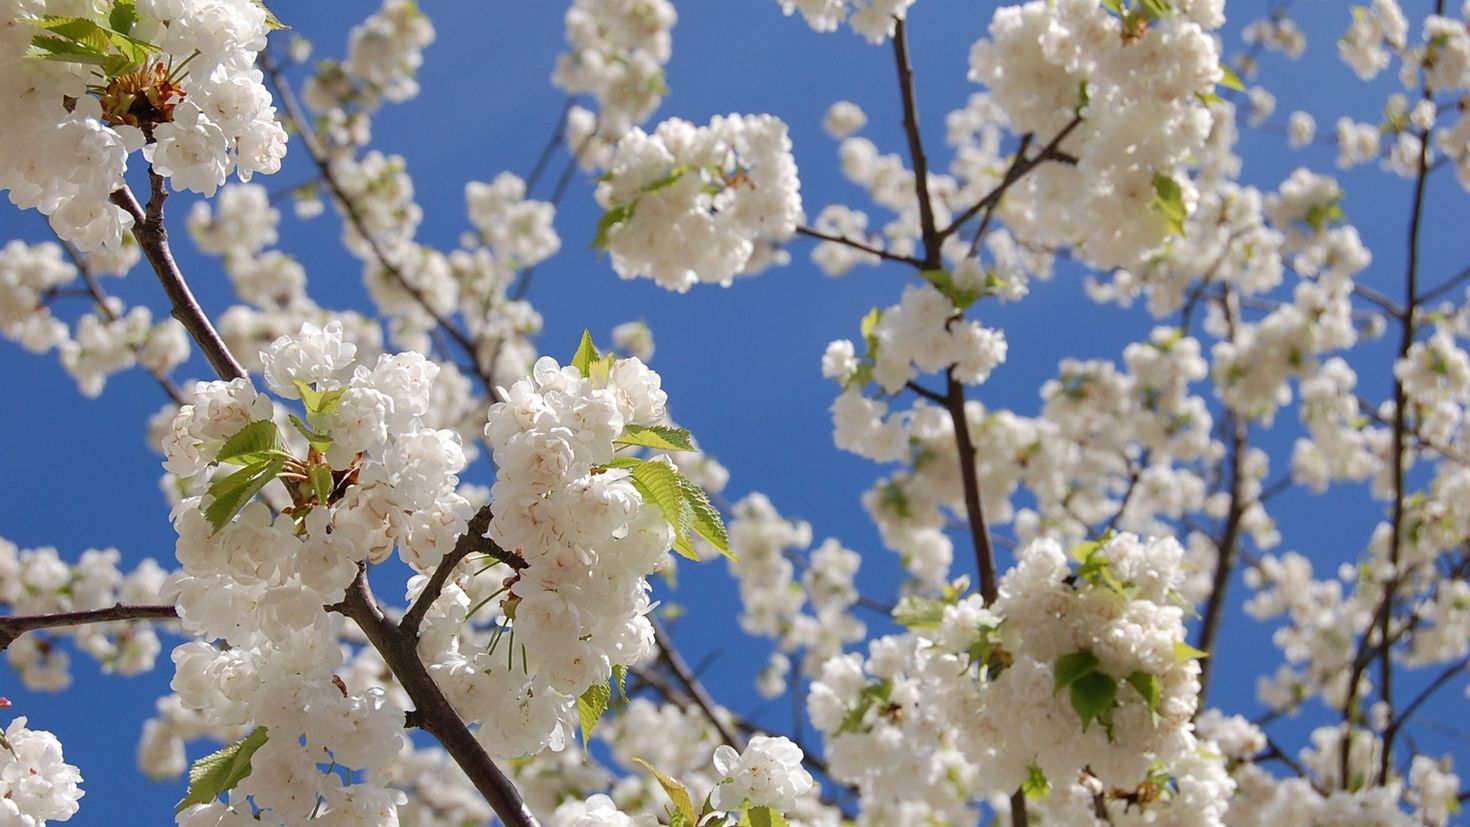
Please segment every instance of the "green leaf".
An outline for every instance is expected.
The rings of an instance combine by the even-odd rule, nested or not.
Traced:
[[[680,475],[666,462],[644,461],[632,468],[630,479],[645,501],[657,507],[675,531],[675,550],[684,556],[694,560],[700,559],[689,542],[695,521],[695,514],[679,483]]]
[[[919,275],[941,292],[957,309],[964,310],[981,297],[980,291],[962,289],[955,284],[952,273],[946,270],[938,269],[922,271]]]
[[[577,703],[584,753],[586,754],[591,734],[601,717],[607,710],[611,696],[611,689],[607,683],[599,683],[591,686],[579,697]]]
[[[189,771],[189,787],[186,795],[176,807],[176,814],[195,804],[207,804],[216,800],[222,795],[237,786],[239,782],[251,774],[251,760],[255,752],[268,741],[268,730],[264,727],[258,727],[248,736],[196,761]]]
[[[863,338],[870,358],[876,358],[876,352],[878,345],[876,337],[876,329],[881,320],[884,311],[874,306],[863,318],[860,323],[860,332]]]
[[[347,390],[346,386],[323,391],[318,390],[300,380],[292,380],[300,395],[310,417],[314,416],[330,414],[340,405],[341,399]]]
[[[892,617],[895,622],[910,629],[936,629],[941,623],[946,602],[933,598],[911,595],[903,598],[894,610]]]
[[[644,186],[644,192],[655,192],[664,188],[671,186],[679,181],[686,173],[690,171],[691,167],[687,165],[680,165],[675,167],[666,175]]]
[[[218,462],[244,466],[253,465],[282,454],[279,447],[279,435],[276,424],[270,420],[258,420],[250,422],[225,441],[217,456]]]
[[[1152,208],[1163,216],[1168,224],[1171,233],[1183,236],[1187,210],[1183,201],[1182,188],[1173,178],[1157,171],[1153,177],[1154,198],[1151,203]]]
[[[216,533],[237,514],[259,490],[276,477],[284,467],[286,460],[283,455],[269,458],[243,468],[222,479],[212,482],[207,493],[213,499],[205,509],[206,518]]]
[[[626,678],[628,671],[628,666],[620,664],[614,664],[612,667],[612,679],[622,700],[626,703],[629,699],[626,690]]]
[[[625,426],[621,435],[614,440],[614,444],[648,447],[656,450],[671,451],[695,451],[689,431],[676,427],[661,425],[646,426],[630,424]]]
[[[324,463],[312,464],[308,469],[308,475],[319,504],[328,505],[335,483],[330,465]]]
[[[115,0],[109,15],[109,27],[115,32],[125,35],[129,34],[138,17],[133,0]]]
[[[739,823],[740,827],[787,827],[788,823],[781,813],[768,806],[750,807],[742,813]]]
[[[1209,657],[1209,653],[1205,651],[1192,646],[1187,643],[1182,641],[1178,641],[1173,644],[1173,652],[1176,663],[1183,663],[1190,660],[1201,659]]]
[[[1059,657],[1054,665],[1054,694],[1072,685],[1080,679],[1095,672],[1100,662],[1090,651],[1083,650]]]
[[[291,27],[281,22],[271,11],[265,4],[264,0],[253,0],[254,4],[265,12],[265,22],[268,28],[272,30],[289,30]]]
[[[584,329],[583,335],[577,348],[570,361],[570,365],[578,369],[582,376],[586,378],[591,376],[591,365],[602,357],[594,344],[589,330]]]
[[[634,762],[651,773],[660,784],[673,803],[678,813],[686,820],[689,825],[697,824],[697,815],[692,800],[688,791],[681,783],[657,770],[653,765],[641,758],[633,758]]]
[[[1124,10],[1121,4],[1120,0],[1102,0],[1102,4],[1104,7],[1121,16],[1123,14]]]
[[[93,65],[104,65],[109,58],[106,53],[67,39],[43,35],[39,35],[32,38],[31,50],[27,56],[37,59]]]
[[[1146,11],[1150,18],[1156,20],[1164,18],[1172,14],[1173,10],[1166,0],[1140,0],[1141,7]]]
[[[1162,719],[1161,713],[1162,705],[1162,685],[1158,676],[1140,670],[1130,674],[1126,680],[1144,699],[1151,714],[1151,719],[1156,728]]]
[[[308,442],[312,448],[319,452],[325,453],[335,441],[332,437],[314,431],[292,413],[289,418],[292,423]]]
[[[1084,733],[1095,719],[1104,725],[1111,741],[1112,711],[1116,704],[1117,682],[1111,677],[1101,671],[1090,671],[1070,683],[1070,701],[1081,722]]]
[[[1026,798],[1035,801],[1043,799],[1051,792],[1051,786],[1044,772],[1039,766],[1033,764],[1027,767],[1028,773],[1027,778],[1022,784],[1021,788]]]
[[[1247,92],[1246,88],[1237,73],[1229,66],[1223,62],[1219,65],[1222,72],[1222,78],[1217,85],[1239,92]]]
[[[675,480],[683,496],[693,515],[693,527],[696,532],[713,546],[723,555],[735,563],[740,561],[730,550],[728,533],[718,509],[713,506],[703,489],[674,469]]]
[[[601,251],[605,251],[608,241],[609,233],[613,227],[629,220],[633,217],[636,207],[636,201],[630,204],[614,206],[605,211],[598,223],[595,237],[589,245],[589,249]]]

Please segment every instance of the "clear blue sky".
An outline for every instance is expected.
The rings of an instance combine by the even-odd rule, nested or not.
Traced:
[[[793,244],[793,264],[724,289],[702,286],[685,295],[668,294],[647,281],[624,282],[584,249],[599,217],[586,178],[576,180],[557,218],[565,254],[541,268],[529,296],[547,320],[540,348],[565,359],[585,326],[604,342],[613,324],[645,318],[658,339],[655,360],[676,415],[731,470],[730,499],[763,490],[784,514],[811,521],[816,540],[833,535],[866,554],[862,584],[874,596],[887,597],[895,568],[858,501],[882,469],[831,447],[829,407],[835,388],[820,377],[819,358],[830,339],[855,336],[859,319],[871,306],[895,303],[910,273],[893,267],[860,268],[843,280],[827,279],[808,262],[809,243]],[[129,562],[145,556],[171,560],[174,537],[158,485],[159,461],[144,443],[144,422],[165,400],[141,370],[115,377],[99,400],[83,399],[55,361],[0,342],[0,376],[11,391],[0,403],[0,534],[23,547],[54,545],[71,560],[88,547],[117,546]],[[509,170],[526,175],[565,100],[548,80],[562,42],[563,3],[431,3],[438,39],[427,51],[420,98],[384,109],[374,123],[375,148],[404,155],[425,213],[419,240],[450,250],[468,227],[462,185]],[[885,152],[903,151],[892,52],[846,32],[818,36],[770,0],[681,4],[667,80],[672,90],[656,118],[678,116],[697,122],[729,112],[775,113],[790,123],[808,215],[835,201],[865,208],[862,192],[839,176],[834,143],[819,128],[827,105],[842,98],[860,102],[869,116],[865,133]],[[161,823],[183,787],[148,782],[135,770],[134,752],[141,724],[171,677],[167,642],[159,670],[138,679],[99,677],[87,657],[75,657],[76,687],[63,695],[33,695],[0,670],[0,689],[36,727],[55,731],[86,779],[81,811],[72,824]],[[978,312],[1007,331],[1011,358],[978,393],[986,405],[1035,414],[1038,389],[1062,356],[1120,357],[1122,347],[1154,324],[1143,312],[1094,307],[1081,297],[1079,277],[1065,272],[1020,304]],[[1349,24],[1345,3],[1299,0],[1294,11],[1309,35],[1309,54],[1297,64],[1267,55],[1262,79],[1279,97],[1278,123],[1295,107],[1314,112],[1324,133],[1341,113],[1374,121],[1393,80],[1363,86],[1335,56],[1335,40]],[[693,608],[677,631],[692,663],[718,654],[708,674],[719,700],[747,714],[763,708],[749,681],[769,649],[731,636],[739,601],[721,563],[681,569],[679,593],[663,597]],[[983,33],[992,5],[954,0],[922,0],[913,10],[911,27],[922,123],[932,157],[944,168],[943,117],[978,89],[965,80],[969,45]],[[1332,497],[1284,496],[1272,508],[1289,548],[1310,553],[1324,572],[1356,558],[1381,507],[1352,488]],[[1375,255],[1367,282],[1399,297],[1410,184],[1371,169],[1343,177],[1349,214]],[[324,306],[366,308],[358,263],[337,247],[338,221],[329,215],[307,224],[286,222],[280,246],[307,265],[312,298]],[[1227,710],[1255,714],[1254,680],[1279,662],[1268,631],[1231,608],[1217,660],[1213,701]],[[1299,164],[1332,172],[1333,149],[1288,150],[1280,136],[1244,130],[1245,181],[1270,191]],[[1446,174],[1431,185],[1429,285],[1458,269],[1455,217],[1463,222],[1462,196]],[[317,44],[317,56],[341,56],[348,27],[371,5],[281,4],[278,15]],[[181,264],[211,315],[228,305],[227,282],[215,261],[194,254],[181,223],[191,196],[175,196],[168,211]],[[151,274],[141,267],[108,289],[163,316],[167,306]],[[0,206],[0,239],[47,240],[50,235],[40,216]],[[1239,0],[1229,6],[1226,55],[1239,51],[1239,25],[1264,12],[1263,1]],[[271,188],[289,188],[312,176],[298,146],[279,175],[261,180]],[[1270,444],[1286,447],[1298,429],[1294,413],[1281,416]],[[1361,390],[1381,398],[1388,376],[1381,355]],[[1470,755],[1465,744],[1430,735],[1420,742],[1426,749]],[[760,719],[779,731],[791,726],[783,701]],[[1287,724],[1278,739],[1292,748],[1302,743],[1302,727]],[[176,375],[210,378],[198,357]],[[972,567],[966,546],[956,544],[958,570]],[[1273,478],[1287,468],[1287,453],[1276,451]],[[464,476],[488,484],[483,463]],[[1408,2],[1411,19],[1428,4]],[[191,759],[211,749],[196,743]]]

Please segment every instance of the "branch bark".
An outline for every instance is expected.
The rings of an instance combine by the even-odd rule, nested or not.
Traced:
[[[132,604],[118,603],[111,607],[99,609],[22,616],[0,617],[0,651],[7,649],[10,644],[27,632],[108,622],[145,620],[168,621],[178,619],[175,607],[170,605]]]

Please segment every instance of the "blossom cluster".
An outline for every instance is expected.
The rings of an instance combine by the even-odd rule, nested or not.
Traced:
[[[79,787],[82,778],[77,766],[64,763],[61,743],[51,732],[27,728],[28,719],[23,716],[13,719],[5,729],[0,731],[0,822],[17,827],[43,827],[50,821],[68,821],[79,809],[78,800],[85,794]]]
[[[605,211],[596,245],[608,251],[614,268],[622,278],[649,277],[665,288],[683,292],[698,283],[729,284],[736,276],[753,274],[770,254],[768,247],[791,239],[801,216],[799,182],[785,123],[771,115],[715,117],[705,128],[676,118],[663,122],[650,134],[634,128],[620,139],[595,195]]]
[[[574,0],[564,19],[569,50],[559,56],[551,82],[571,95],[589,94],[597,104],[595,131],[605,139],[616,140],[631,128],[644,122],[658,107],[667,91],[664,70],[672,51],[671,30],[678,18],[674,7],[668,0]],[[574,136],[574,151],[588,136]],[[576,115],[579,122],[592,115],[583,109]]]
[[[31,2],[7,4],[0,26],[0,92],[11,113],[0,130],[0,184],[17,206],[46,213],[59,236],[84,251],[119,245],[133,218],[108,197],[123,186],[129,156],[140,150],[154,172],[167,178],[175,189],[211,194],[233,173],[242,179],[279,170],[287,141],[254,60],[264,47],[271,22],[263,6],[250,0],[212,0],[196,3],[141,0],[106,3]],[[32,44],[55,59],[38,60],[28,57]]]

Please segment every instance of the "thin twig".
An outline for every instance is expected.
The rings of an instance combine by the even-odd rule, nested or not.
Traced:
[[[925,263],[917,258],[892,253],[866,243],[843,236],[827,233],[814,228],[802,225],[796,228],[797,234],[821,240],[844,245],[877,257],[883,260],[896,262],[922,269]]]
[[[523,559],[506,551],[485,535],[493,518],[492,505],[487,504],[469,520],[465,533],[459,537],[453,549],[443,558],[418,597],[401,618],[398,628],[406,634],[416,637],[424,616],[442,592],[443,588],[465,557],[475,553],[486,554],[517,569],[524,568],[526,564]]]
[[[673,673],[685,691],[694,701],[704,716],[716,730],[725,743],[738,750],[742,750],[746,744],[717,713],[715,703],[702,684],[675,647],[667,630],[656,616],[649,615],[659,650],[659,657]]]
[[[909,52],[905,20],[898,20],[892,39],[902,101],[903,122],[914,178],[915,193],[918,204],[922,239],[924,243],[924,269],[937,269],[941,266],[940,247],[942,239],[937,230],[928,185],[928,166],[920,132],[913,72]]]

